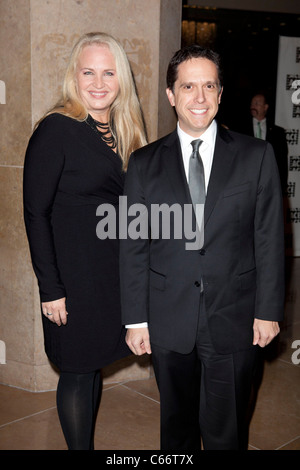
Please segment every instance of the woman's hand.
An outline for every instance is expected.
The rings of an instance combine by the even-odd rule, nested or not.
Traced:
[[[66,310],[66,297],[52,301],[46,302],[42,302],[42,311],[45,316],[51,321],[59,326],[61,326],[61,324],[65,325],[67,322],[67,317],[68,313]]]

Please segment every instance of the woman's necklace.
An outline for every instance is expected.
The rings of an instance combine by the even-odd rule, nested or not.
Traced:
[[[109,127],[108,123],[102,123],[96,120],[89,114],[86,120],[86,122],[97,134],[101,136],[102,140],[113,149],[115,149],[117,145],[115,139],[110,130]]]

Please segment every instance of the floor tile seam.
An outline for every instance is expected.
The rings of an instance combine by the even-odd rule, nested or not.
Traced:
[[[298,364],[294,364],[290,361],[286,360],[287,359],[278,358],[278,361],[288,365],[290,366],[297,367]]]
[[[122,384],[122,387],[126,388],[126,389],[131,391],[141,396],[158,404],[160,404],[160,401],[154,399],[138,391],[131,388],[126,385],[126,382]]]
[[[0,382],[0,387],[4,387],[4,388],[16,390],[22,392],[28,393],[29,394],[36,395],[45,393],[49,393],[56,392],[56,388],[47,389],[39,390],[33,390],[23,387],[12,385],[5,383]]]
[[[290,444],[300,438],[300,435],[299,435],[294,438],[288,441],[275,449],[276,450],[278,450]]]
[[[41,414],[52,410],[57,408],[56,407],[56,406],[52,407],[51,407],[29,415],[27,415],[21,418],[16,419],[12,421],[10,421],[1,425],[0,424],[0,429],[5,427],[25,420]]]
[[[249,447],[250,447],[254,450],[261,450],[261,449],[249,443],[248,446]]]
[[[117,383],[105,384],[104,383],[105,387],[102,391],[103,393],[109,390],[122,386],[123,382],[115,382]]]

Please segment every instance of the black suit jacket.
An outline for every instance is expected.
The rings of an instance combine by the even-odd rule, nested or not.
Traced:
[[[272,145],[275,155],[279,171],[280,178],[282,191],[284,193],[286,189],[288,178],[288,147],[286,139],[285,130],[281,127],[277,126],[273,123],[267,118],[266,121],[266,125],[267,129],[266,134],[266,140]],[[241,132],[254,137],[252,118],[251,118],[238,130]]]
[[[228,353],[251,347],[253,336],[252,330],[254,317],[267,320],[280,321],[283,317],[284,285],[284,254],[282,200],[278,172],[272,147],[266,142],[219,128],[217,135],[212,168],[205,206],[205,239],[203,248],[199,250],[186,250],[186,243],[190,241],[184,233],[181,239],[172,236],[177,225],[171,219],[171,235],[169,239],[163,235],[162,228],[158,238],[132,239],[128,238],[121,241],[121,255],[120,262],[123,323],[128,324],[148,321],[151,342],[169,350],[188,354],[195,345],[199,309],[201,277],[204,285],[204,297],[211,337],[217,352]],[[142,204],[151,229],[151,206],[157,204],[177,205],[183,209],[191,202],[188,185],[185,176],[177,130],[169,135],[137,151],[131,156],[125,186],[128,208],[133,204]],[[135,219],[128,217],[129,224]]]

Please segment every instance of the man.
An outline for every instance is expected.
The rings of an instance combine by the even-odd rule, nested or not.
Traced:
[[[128,208],[139,208],[141,226],[148,215],[149,236],[132,236],[121,241],[121,284],[123,319],[127,327],[127,344],[136,355],[152,352],[153,365],[160,393],[161,409],[161,446],[163,450],[194,451],[200,448],[200,431],[204,449],[242,449],[244,444],[245,418],[257,348],[267,345],[279,332],[278,321],[283,319],[284,273],[282,202],[278,172],[271,146],[266,142],[232,132],[218,126],[215,119],[222,93],[218,56],[213,52],[195,45],[184,48],[176,53],[170,62],[167,75],[167,95],[178,116],[178,127],[173,133],[135,152],[130,159],[125,186]],[[164,236],[162,224],[157,228],[150,216],[153,207],[171,208],[180,207],[183,214],[191,206],[194,195],[193,171],[189,177],[189,169],[196,162],[191,141],[202,139],[200,150],[205,172],[204,245],[197,246],[202,237],[197,237],[193,246],[190,236],[191,232],[197,234],[195,220],[199,221],[199,233],[204,229],[197,217],[202,210],[193,213],[193,230],[187,226],[189,217],[183,217],[182,237],[178,236],[178,218],[169,216],[170,236]],[[204,203],[200,200],[194,207],[199,208]],[[128,218],[128,225],[133,223],[133,216]]]
[[[279,171],[282,189],[282,193],[285,193],[286,189],[288,173],[288,148],[284,128],[275,125],[267,116],[269,105],[265,94],[260,93],[254,95],[251,100],[250,107],[250,111],[252,119],[247,122],[245,126],[241,131],[258,138],[268,141],[272,145],[275,155]]]

